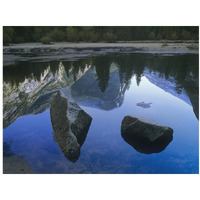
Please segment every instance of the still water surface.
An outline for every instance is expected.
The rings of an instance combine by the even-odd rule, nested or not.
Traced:
[[[198,105],[199,99],[198,55],[186,54],[111,54],[103,56],[93,57],[75,61],[33,62],[29,61],[19,62],[4,68],[4,129],[3,133],[4,151],[4,173],[50,173],[168,173],[199,173],[199,160]],[[50,113],[51,102],[57,91],[62,88],[69,88],[73,97],[79,106],[92,117],[92,122],[81,150],[78,160],[74,163],[64,156],[54,135],[51,122]],[[173,129],[173,139],[164,150],[158,153],[147,152],[143,153],[139,152],[121,137],[121,122],[126,115],[142,116],[156,121]],[[148,103],[141,107],[141,102]]]

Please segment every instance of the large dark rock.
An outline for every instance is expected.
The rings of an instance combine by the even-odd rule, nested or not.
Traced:
[[[51,116],[51,120],[54,132],[54,136],[56,139],[61,149],[65,155],[70,161],[75,162],[77,161],[80,154],[80,149],[85,140],[88,131],[91,123],[92,119],[89,115],[80,108],[71,97],[69,92],[67,90],[61,89],[56,95],[51,105],[50,112]]]
[[[152,120],[141,117],[139,117],[125,116],[122,122],[121,129],[121,134],[124,140],[133,147],[133,148],[139,152],[147,154],[156,153],[163,151],[172,140],[173,138],[173,129],[169,127],[160,124]]]

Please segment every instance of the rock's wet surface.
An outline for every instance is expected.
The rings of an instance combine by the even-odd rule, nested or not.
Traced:
[[[124,140],[129,144],[136,150],[141,153],[149,154],[154,153],[158,153],[164,150],[173,139],[173,129],[169,127],[160,124],[150,119],[147,119],[143,117],[139,117],[125,116],[122,122],[121,129],[121,133]]]
[[[51,120],[55,136],[57,142],[64,154],[70,161],[75,162],[78,160],[80,153],[80,149],[85,140],[88,131],[92,120],[92,118],[78,106],[72,98],[69,91],[67,89],[63,88],[57,93],[52,102],[50,110],[51,116]]]

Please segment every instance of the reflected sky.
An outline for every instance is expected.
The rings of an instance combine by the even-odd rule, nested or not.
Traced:
[[[55,77],[57,66],[52,74],[48,73],[48,77],[41,80],[48,80],[44,88],[37,84],[37,93],[33,94],[22,92],[16,97],[17,101],[13,103],[12,100],[13,90],[8,94],[4,92],[4,112],[12,113],[8,116],[15,116],[12,110],[9,106],[17,105],[19,110],[20,102],[32,102],[25,108],[21,105],[20,114],[13,120],[9,118],[10,121],[4,131],[4,142],[9,142],[11,152],[25,158],[35,173],[199,173],[198,146],[199,137],[198,132],[198,120],[193,107],[198,107],[191,98],[197,99],[198,95],[192,89],[196,87],[195,76],[189,77],[197,71],[198,61],[194,63],[198,56],[190,55],[184,55],[164,57],[160,56],[149,56],[141,55],[118,55],[105,58],[105,62],[110,63],[106,69],[99,67],[97,74],[95,65],[104,66],[99,59],[103,57],[80,61],[84,67],[73,72],[72,63],[64,63],[63,66],[68,69],[65,75]],[[79,158],[76,163],[73,163],[65,157],[62,151],[59,147],[53,133],[49,108],[51,104],[51,98],[55,91],[62,86],[72,88],[77,88],[74,93],[74,98],[84,111],[86,112],[93,118],[86,138],[81,148],[81,152]],[[164,150],[159,153],[147,154],[140,153],[124,141],[121,135],[121,125],[122,119],[127,115],[142,116],[156,121],[174,129],[173,139]],[[7,68],[4,77],[4,86],[9,83],[14,74],[12,68]],[[136,105],[140,102],[152,103],[150,108],[144,108]],[[177,77],[181,66],[180,62],[185,63],[182,77]],[[34,104],[38,110],[41,108],[41,112],[34,113],[30,107]],[[51,94],[39,102],[38,98],[46,94]],[[158,69],[158,65],[162,66],[165,62],[165,70]],[[92,86],[87,90],[83,90],[88,83]],[[103,76],[108,82],[102,85]],[[24,79],[22,76],[18,84],[22,83]],[[16,93],[22,89],[18,87],[15,91]],[[85,66],[86,62],[89,67],[85,71]],[[178,69],[172,69],[176,63]],[[41,76],[37,75],[40,84]],[[33,65],[27,62],[26,66]],[[158,77],[154,72],[159,72]],[[189,96],[187,91],[192,91]],[[74,78],[70,79],[70,74]],[[65,83],[63,80],[69,80]],[[165,76],[169,76],[167,80]],[[167,84],[168,88],[164,88]],[[162,74],[165,74],[163,79]],[[84,87],[80,88],[82,84]]]

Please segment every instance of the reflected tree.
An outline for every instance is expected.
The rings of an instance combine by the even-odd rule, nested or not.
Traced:
[[[135,55],[125,55],[121,57],[117,57],[116,60],[117,65],[119,70],[119,75],[121,84],[125,82],[126,85],[129,85],[130,83],[130,81],[133,75],[137,75],[136,76],[137,85],[139,85],[145,66],[144,58],[141,57],[144,55],[140,55],[139,54]]]
[[[119,71],[120,82],[121,84],[124,83],[127,85],[129,85],[130,80],[132,77],[134,71],[133,66],[132,57],[128,56],[121,56],[123,57],[118,57],[117,56],[116,61]]]
[[[145,66],[144,65],[137,65],[134,67],[135,73],[134,73],[136,76],[136,80],[138,87],[141,81],[141,79]]]
[[[109,79],[110,69],[111,59],[108,57],[106,57],[102,59],[102,57],[98,57],[94,60],[93,64],[95,67],[96,73],[98,80],[99,83],[98,84],[100,89],[102,93],[104,93],[108,85]]]
[[[58,61],[40,62],[34,62],[20,61],[12,65],[5,67],[3,73],[3,80],[8,83],[8,82],[14,85],[18,86],[20,82],[21,84],[26,79],[33,79],[39,81],[40,77],[44,75],[44,71],[49,67],[52,74],[55,76],[59,69],[59,65],[61,62],[67,76],[68,78],[69,76],[69,72],[72,70],[74,78],[74,82],[75,81],[77,80],[77,76],[80,70],[83,73],[86,67],[90,65],[92,63],[91,59],[87,59],[83,60],[70,62],[68,61],[61,61],[63,62]]]

